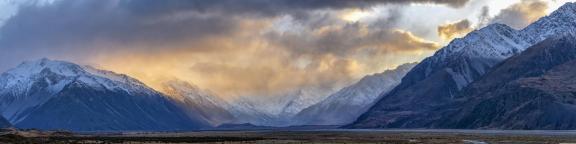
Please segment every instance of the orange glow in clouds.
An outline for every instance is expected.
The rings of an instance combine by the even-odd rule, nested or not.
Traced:
[[[349,84],[366,75],[380,72],[404,63],[418,61],[435,50],[438,46],[404,31],[394,31],[407,42],[363,44],[358,47],[372,47],[376,48],[383,47],[387,49],[401,51],[397,53],[379,53],[371,56],[356,54],[344,57],[328,53],[321,53],[299,54],[286,47],[271,43],[260,33],[263,27],[270,27],[269,22],[246,22],[239,31],[231,35],[210,37],[182,42],[154,46],[146,45],[131,45],[138,48],[155,47],[153,51],[120,51],[112,55],[108,53],[92,59],[92,63],[96,63],[101,68],[127,74],[140,80],[155,89],[162,91],[162,84],[168,80],[177,79],[189,82],[203,89],[207,89],[224,98],[233,98],[237,96],[271,96],[306,87],[320,86],[329,87],[340,87]],[[426,48],[411,48],[403,51],[403,47],[412,45]],[[358,32],[360,38],[368,32]],[[323,32],[314,32],[322,36]],[[339,29],[332,29],[328,31],[336,31]]]

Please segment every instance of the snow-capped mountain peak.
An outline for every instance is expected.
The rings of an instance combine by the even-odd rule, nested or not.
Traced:
[[[139,81],[128,76],[87,66],[82,66],[69,62],[45,59],[25,62],[14,68],[0,75],[0,114],[17,127],[24,128],[83,130],[174,130],[199,128],[206,126],[205,121],[192,117],[179,108],[174,102],[158,92],[148,87]]]
[[[527,40],[526,42],[523,35],[522,35],[516,30],[508,26],[503,24],[495,23],[487,26],[478,30],[473,31],[463,38],[456,39],[444,48],[440,50],[436,53],[434,57],[445,59],[451,57],[458,57],[459,55],[469,57],[492,57],[501,59],[506,58],[514,54],[519,51],[521,51],[530,44]],[[477,42],[479,46],[470,45]]]
[[[17,85],[26,84],[28,85],[34,83],[39,78],[45,78],[44,80],[50,85],[58,85],[61,81],[60,86],[62,86],[72,82],[79,82],[93,87],[109,89],[110,90],[121,90],[130,93],[136,93],[140,92],[144,89],[148,91],[151,90],[146,85],[139,81],[122,74],[118,74],[110,71],[101,70],[88,66],[82,66],[68,62],[55,60],[51,60],[45,58],[35,61],[28,61],[21,64],[15,68],[9,70],[2,75],[6,77],[2,80],[0,80],[0,88],[7,89]],[[58,92],[56,88],[53,92]]]
[[[550,14],[551,16],[562,15],[572,17],[576,17],[576,2],[568,2],[566,3]]]
[[[418,123],[406,119],[407,115],[423,115],[428,116],[426,111],[433,107],[452,102],[458,97],[460,97],[459,92],[471,83],[479,79],[494,67],[506,59],[519,54],[531,46],[557,35],[575,32],[576,27],[576,3],[567,3],[559,9],[548,16],[542,18],[521,30],[515,30],[501,24],[493,24],[479,30],[472,32],[463,38],[455,40],[432,56],[427,58],[414,68],[403,78],[402,83],[388,94],[366,113],[357,120],[351,127],[406,127],[409,123],[413,128]]]
[[[532,43],[536,43],[541,41],[552,36],[563,33],[572,33],[576,32],[574,25],[576,25],[576,3],[570,2],[565,4],[552,13],[548,16],[542,18],[523,29],[522,32],[531,37]]]
[[[432,56],[425,59],[422,63],[415,67],[412,73],[418,72],[420,76],[409,79],[403,84],[413,84],[439,71],[447,71],[457,83],[457,89],[461,89],[485,72],[492,66],[509,57],[519,53],[528,47],[532,44],[531,38],[520,32],[508,26],[501,24],[491,24],[481,29],[473,31],[465,36],[465,37],[453,40],[451,43],[438,51]],[[474,59],[484,59],[481,61],[474,61]],[[471,61],[469,63],[465,61]]]
[[[78,65],[62,61],[55,61],[45,58],[42,59],[34,61],[27,61],[21,64],[16,68],[10,70],[5,73],[7,73],[15,76],[22,77],[26,77],[32,75],[37,74],[45,70],[50,70],[50,71],[63,76],[69,76],[76,75],[82,71],[82,68]]]
[[[35,61],[27,61],[10,70],[0,75],[0,95],[10,95],[9,101],[2,101],[0,104],[4,103],[5,108],[6,118],[12,122],[17,122],[26,117],[21,117],[17,118],[8,116],[14,116],[26,111],[28,109],[45,102],[61,91],[67,86],[74,84],[90,87],[96,90],[103,90],[120,91],[136,95],[153,95],[155,91],[147,87],[142,83],[125,75],[118,74],[108,71],[100,70],[87,66],[81,66],[73,63],[43,58]]]

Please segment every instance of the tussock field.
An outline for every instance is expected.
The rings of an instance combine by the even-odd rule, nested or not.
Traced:
[[[213,131],[191,132],[167,133],[107,133],[77,134],[62,132],[17,131],[5,132],[0,137],[0,141],[4,143],[275,143],[279,144],[302,143],[376,143],[405,144],[434,143],[443,144],[447,143],[476,144],[492,143],[505,144],[543,144],[576,143],[576,132],[568,131],[509,131],[477,130],[320,130],[298,131],[280,131],[269,130],[265,131]]]

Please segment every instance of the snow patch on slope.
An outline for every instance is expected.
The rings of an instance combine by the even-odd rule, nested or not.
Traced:
[[[65,87],[73,82],[80,82],[94,88],[105,89],[115,91],[123,91],[127,93],[136,95],[144,93],[149,95],[154,94],[155,91],[147,87],[142,83],[125,75],[117,74],[113,72],[95,69],[88,66],[80,66],[69,62],[52,60],[44,58],[36,61],[28,61],[21,64],[17,67],[9,70],[0,76],[0,95],[7,95],[4,97],[0,98],[0,108],[4,110],[3,114],[11,123],[16,123],[26,118],[23,114],[37,106],[44,103],[58,93]]]

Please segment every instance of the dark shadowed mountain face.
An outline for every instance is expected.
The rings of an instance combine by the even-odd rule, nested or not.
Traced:
[[[420,124],[405,123],[406,118],[424,114],[428,109],[451,102],[459,91],[470,83],[479,78],[493,66],[499,62],[525,49],[529,44],[525,36],[507,26],[499,24],[495,24],[471,33],[465,37],[454,41],[431,57],[427,58],[410,71],[402,80],[401,84],[386,95],[367,112],[360,117],[351,127],[356,128],[379,128],[383,127],[396,128],[405,128],[424,127]]]
[[[510,129],[576,129],[576,37],[570,35],[560,38],[550,39],[532,47],[520,55],[511,58],[495,68],[483,78],[474,83],[462,93],[462,100],[448,107],[456,108],[449,115],[445,115],[441,120],[435,122],[438,126],[448,128],[487,128]]]
[[[494,24],[473,32],[461,39],[457,39],[439,51],[433,56],[426,59],[409,72],[403,79],[401,84],[385,96],[355,122],[347,127],[354,128],[432,128],[431,119],[440,119],[439,115],[433,115],[429,112],[456,101],[461,90],[466,87],[471,83],[479,79],[494,66],[506,59],[519,53],[531,46],[542,41],[547,38],[556,36],[566,32],[573,32],[576,27],[576,3],[568,3],[560,8],[549,16],[543,18],[520,31],[515,30],[500,24]]]
[[[576,129],[576,37],[570,34],[566,36],[546,40],[528,49],[519,55],[513,57],[496,66],[488,73],[480,79],[471,84],[458,95],[453,102],[422,111],[422,114],[405,116],[400,123],[410,126],[416,125],[422,128],[465,129],[550,129],[554,130],[563,129]]]
[[[148,131],[192,130],[207,126],[204,121],[190,117],[171,100],[136,80],[127,76],[61,61],[43,59],[38,61],[26,62],[0,76],[0,114],[5,117],[17,128],[58,129],[77,131]]]
[[[4,119],[6,118],[0,117],[0,128],[5,128],[13,126],[7,121],[9,120]]]

